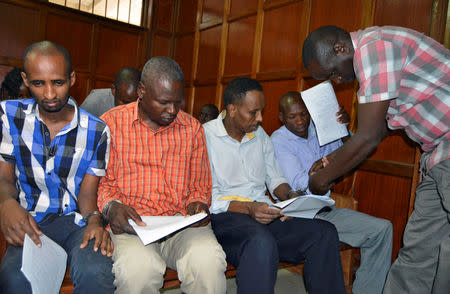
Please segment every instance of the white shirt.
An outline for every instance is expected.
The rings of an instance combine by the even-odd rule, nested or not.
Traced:
[[[205,133],[211,169],[213,186],[212,191],[212,201],[210,212],[215,214],[227,211],[230,202],[238,197],[245,197],[252,201],[272,203],[266,194],[266,185],[273,196],[273,190],[283,183],[287,183],[278,164],[275,159],[273,146],[269,137],[261,126],[254,132],[246,134],[240,142],[230,137],[227,132],[223,124],[223,114],[220,114],[218,118],[203,125]]]

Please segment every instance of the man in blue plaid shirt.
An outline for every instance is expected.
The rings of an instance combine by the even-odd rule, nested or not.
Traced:
[[[32,94],[33,99],[3,101],[0,105],[0,125],[2,132],[0,139],[0,229],[9,245],[0,267],[0,293],[31,293],[31,286],[21,271],[22,251],[25,233],[29,236],[37,246],[41,246],[40,235],[44,234],[64,248],[68,254],[68,260],[75,293],[114,293],[111,257],[114,248],[109,235],[103,226],[102,219],[97,206],[97,187],[100,177],[104,176],[109,156],[109,130],[103,122],[79,108],[76,103],[69,95],[69,89],[75,82],[75,73],[72,69],[69,54],[62,46],[46,41],[33,44],[25,50],[23,61],[24,65],[23,79]]]

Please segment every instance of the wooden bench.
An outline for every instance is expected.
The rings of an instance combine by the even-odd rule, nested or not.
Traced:
[[[351,293],[351,288],[354,277],[359,250],[346,244],[341,244],[341,257],[347,293]],[[336,206],[340,208],[348,208],[357,210],[357,202],[352,195],[345,195],[332,193],[331,197],[336,200]],[[164,278],[164,283],[163,288],[169,288],[178,287],[180,284],[176,271],[168,268],[166,271]],[[69,270],[67,270],[66,274],[61,287],[60,294],[72,294],[74,288],[70,279]],[[280,268],[286,268],[291,271],[301,274],[303,274],[303,263],[297,265],[286,263],[280,263]],[[228,264],[225,274],[227,278],[236,276],[236,269],[232,266]],[[0,233],[0,257],[3,257],[7,245],[5,240]]]

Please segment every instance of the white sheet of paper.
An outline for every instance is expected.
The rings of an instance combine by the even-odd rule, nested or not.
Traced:
[[[348,131],[346,126],[338,122],[336,114],[339,110],[339,105],[332,85],[330,81],[325,81],[313,87],[301,92],[302,97],[315,125],[320,147],[324,145],[348,135]]]
[[[190,216],[141,216],[141,218],[148,226],[143,227],[136,224],[133,220],[129,219],[129,223],[134,229],[144,245],[146,245],[158,240],[178,230],[199,221],[208,215],[205,213],[200,213]]]
[[[287,216],[307,218],[312,218],[316,215],[319,210],[326,206],[330,206],[334,205],[335,201],[328,196],[310,195],[304,195],[295,198],[289,199],[272,205],[279,208],[283,210],[282,211],[283,215]]]
[[[43,245],[39,248],[31,239],[28,235],[25,235],[23,250],[22,263],[21,271],[23,272],[26,278],[30,281],[33,294],[58,294],[66,271],[67,258],[67,254],[63,248],[45,235],[41,235],[40,239]]]

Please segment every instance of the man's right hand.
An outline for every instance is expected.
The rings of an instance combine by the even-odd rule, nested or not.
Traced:
[[[280,209],[268,207],[270,206],[266,203],[262,202],[249,202],[248,204],[249,210],[249,214],[257,221],[263,224],[267,224],[278,218],[282,216],[281,211]]]
[[[107,214],[107,218],[109,221],[111,229],[114,234],[120,234],[125,233],[137,235],[135,231],[129,223],[127,219],[132,219],[137,225],[142,226],[147,226],[142,220],[138,213],[132,208],[126,205],[117,202],[113,202],[108,209]]]
[[[0,228],[7,242],[14,246],[23,246],[25,234],[29,236],[37,246],[41,247],[41,242],[39,238],[42,234],[36,222],[26,209],[25,209],[15,200],[11,198],[2,202],[0,209]]]

